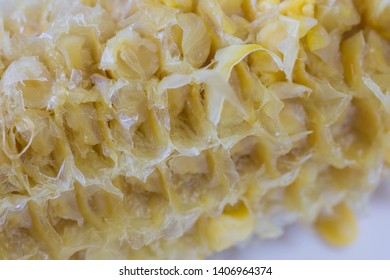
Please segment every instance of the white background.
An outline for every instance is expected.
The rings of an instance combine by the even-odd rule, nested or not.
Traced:
[[[335,259],[349,259],[353,260],[360,259],[383,259],[390,260],[390,183],[384,184],[373,193],[366,208],[361,211],[358,215],[359,234],[357,240],[351,245],[344,247],[333,247],[326,244],[312,229],[297,225],[288,228],[286,234],[280,238],[275,240],[252,240],[236,247],[215,255],[210,259],[265,259],[272,260],[295,259]]]

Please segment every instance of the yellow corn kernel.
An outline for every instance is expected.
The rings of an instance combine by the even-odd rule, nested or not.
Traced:
[[[293,183],[286,187],[285,193],[284,202],[287,208],[293,210],[301,210],[303,206],[302,198],[303,196],[302,194],[307,186],[312,185],[315,181],[317,177],[317,172],[315,165],[310,164],[306,164],[301,167],[299,174],[297,178]]]
[[[59,44],[59,49],[62,54],[64,57],[67,65],[69,69],[84,69],[84,64],[82,54],[82,49],[85,42],[85,40],[83,37],[75,35],[68,35],[61,38]]]
[[[301,116],[297,113],[298,109],[296,108],[302,108],[303,107],[298,107],[298,105],[294,104],[291,105],[287,103],[283,108],[280,113],[279,115],[282,126],[283,126],[287,133],[291,135],[299,133],[306,130],[303,122],[300,118]]]
[[[184,12],[188,12],[192,10],[193,5],[192,0],[163,0],[163,3],[168,6],[174,8],[183,10]]]
[[[241,6],[243,2],[243,0],[218,0],[219,3],[224,12],[228,15],[239,14],[241,11]]]
[[[314,17],[314,1],[312,0],[291,0],[289,1],[284,1],[283,6],[281,12],[282,12],[287,15],[302,15],[312,17]]]
[[[51,258],[56,259],[61,259],[62,241],[60,237],[55,230],[43,215],[43,210],[36,202],[30,201],[28,203],[28,207],[31,219],[31,226],[29,230],[34,239],[42,243],[45,248],[49,254]]]
[[[315,51],[321,49],[325,47],[330,43],[330,39],[329,35],[325,29],[325,28],[320,25],[317,25],[311,29],[307,34],[306,41],[307,39],[307,44],[310,51]]]
[[[365,48],[365,42],[363,32],[360,31],[351,37],[343,41],[341,45],[341,49],[342,59],[344,67],[344,73],[346,81],[349,86],[357,86],[362,84],[361,79],[363,73],[362,67]]]
[[[221,251],[233,245],[239,241],[245,240],[252,234],[254,227],[254,222],[252,214],[245,204],[245,203],[241,201],[233,206],[226,206],[222,214],[219,216],[208,220],[206,233],[210,248],[216,251]]]
[[[357,233],[357,224],[356,219],[353,213],[349,207],[344,203],[340,203],[333,208],[333,213],[329,214],[324,214],[319,216],[315,224],[316,229],[323,239],[329,243],[333,245],[339,246],[346,245],[352,243],[356,239]]]

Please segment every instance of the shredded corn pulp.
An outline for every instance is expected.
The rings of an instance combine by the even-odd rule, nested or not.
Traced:
[[[127,0],[67,0],[0,0],[0,259],[25,259],[200,258],[229,247],[255,234],[263,238],[275,238],[281,235],[286,225],[297,222],[315,225],[321,235],[332,244],[347,244],[357,235],[353,210],[379,182],[385,162],[390,163],[390,19],[390,1],[336,0]]]

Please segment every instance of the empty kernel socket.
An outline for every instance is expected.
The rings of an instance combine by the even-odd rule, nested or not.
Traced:
[[[261,0],[110,0],[0,0],[0,259],[199,259],[230,247],[254,234],[262,238],[276,238],[282,235],[286,226],[297,222],[313,225],[324,239],[334,245],[349,244],[357,236],[355,210],[379,183],[390,160],[390,88],[389,1],[339,0]],[[119,273],[134,273],[125,267]]]

